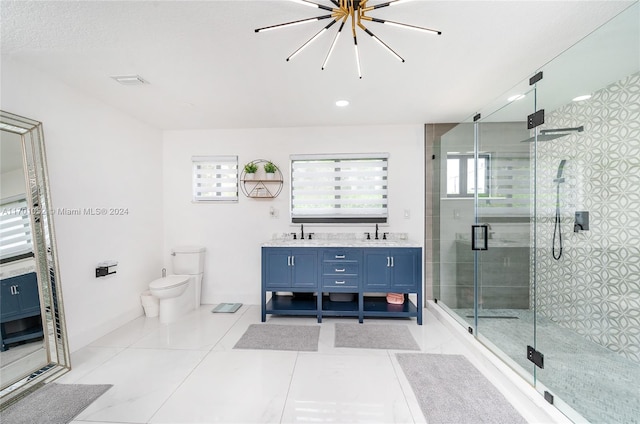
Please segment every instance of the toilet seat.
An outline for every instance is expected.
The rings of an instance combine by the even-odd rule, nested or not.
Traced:
[[[153,281],[149,284],[149,288],[153,290],[164,290],[173,288],[187,283],[190,277],[187,275],[171,275],[166,277],[160,278]]]

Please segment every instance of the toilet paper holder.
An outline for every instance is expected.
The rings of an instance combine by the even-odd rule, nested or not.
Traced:
[[[111,260],[107,260],[109,261],[104,261],[96,265],[96,278],[114,274],[116,273],[116,268],[119,262]]]

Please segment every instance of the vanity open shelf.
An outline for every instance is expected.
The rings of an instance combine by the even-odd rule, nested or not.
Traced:
[[[320,323],[325,316],[357,317],[360,323],[367,317],[416,317],[418,325],[422,324],[422,303],[422,249],[418,247],[290,247],[267,247],[262,247],[262,322],[266,321],[267,314],[315,316]],[[404,304],[391,304],[386,301],[385,293],[403,293]],[[345,301],[332,300],[332,294],[340,297]],[[409,295],[416,295],[416,304],[411,300]]]
[[[281,315],[304,315],[317,316],[317,302],[315,296],[307,298],[303,298],[290,294],[281,294],[274,292],[268,302],[263,307],[272,312],[270,313]]]

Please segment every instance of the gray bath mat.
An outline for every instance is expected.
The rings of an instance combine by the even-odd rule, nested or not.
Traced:
[[[242,305],[242,303],[220,303],[212,309],[211,313],[235,313]]]
[[[453,423],[457,424],[496,423],[513,424],[526,423],[526,421],[513,407],[499,391],[464,357],[460,355],[448,355],[413,353],[397,353],[396,356],[401,367],[410,384],[428,423],[433,424]]]
[[[71,422],[75,417],[113,385],[62,384],[50,383],[19,400],[0,413],[0,421],[4,424],[63,424]]]
[[[335,334],[335,347],[382,349],[413,350],[421,350],[406,325],[370,324],[358,324],[336,323]]]
[[[300,351],[317,351],[320,330],[320,326],[300,325],[251,324],[243,335],[233,348],[236,349],[254,349],[277,350]]]

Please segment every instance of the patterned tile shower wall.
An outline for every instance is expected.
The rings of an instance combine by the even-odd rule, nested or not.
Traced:
[[[542,315],[627,358],[640,363],[640,73],[635,73],[597,92],[587,101],[573,103],[546,115],[544,128],[566,128],[584,126],[584,131],[538,144],[537,200],[537,294],[538,310]],[[563,251],[559,261],[552,258],[557,188],[556,178],[559,164],[562,159],[567,159],[563,175],[565,182],[560,185],[560,199]],[[588,211],[590,215],[590,231],[574,232],[574,211]]]

